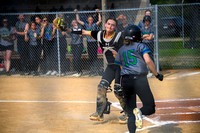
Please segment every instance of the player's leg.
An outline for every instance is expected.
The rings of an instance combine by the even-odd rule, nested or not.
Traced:
[[[133,110],[136,106],[136,94],[134,90],[135,86],[134,88],[135,80],[130,77],[132,76],[123,76],[122,79],[122,83],[124,98],[124,100],[126,104],[124,109],[126,112],[128,116],[127,125],[130,133],[135,133],[136,130],[135,117],[133,113]]]
[[[138,87],[136,89],[136,93],[139,97],[143,104],[143,107],[141,109],[142,114],[145,115],[150,115],[154,113],[155,113],[155,103],[153,95],[150,89],[150,87],[147,79],[145,75],[144,77],[140,78],[138,82],[137,83]]]
[[[90,114],[90,119],[92,120],[96,120],[101,121],[103,120],[103,116],[104,112],[106,109],[106,107],[109,103],[106,97],[107,90],[111,83],[114,78],[114,75],[112,71],[112,67],[108,65],[105,71],[99,84],[97,88],[97,103],[96,112],[91,115]]]
[[[138,128],[142,128],[143,124],[142,117],[142,115],[150,115],[154,113],[155,113],[155,104],[153,96],[149,86],[148,81],[146,76],[140,76],[140,77],[135,84],[136,88],[134,89],[136,89],[136,93],[139,97],[142,102],[143,106],[141,109],[137,108],[134,109],[133,112],[135,114],[136,120],[136,125]]]

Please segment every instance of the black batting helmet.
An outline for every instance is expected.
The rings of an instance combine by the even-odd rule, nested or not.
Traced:
[[[136,42],[141,40],[141,32],[138,26],[134,25],[129,25],[131,26],[126,27],[124,31],[124,40],[129,41],[131,41]]]
[[[147,15],[145,15],[143,19],[143,24],[145,21],[149,21],[151,24],[151,17]]]

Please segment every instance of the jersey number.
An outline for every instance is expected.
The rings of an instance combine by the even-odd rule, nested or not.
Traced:
[[[137,58],[134,56],[130,54],[134,52],[134,48],[133,50],[129,50],[125,52],[123,52],[123,56],[125,64],[125,66],[129,67],[127,66],[131,65],[132,65],[132,66],[136,64],[137,64]]]

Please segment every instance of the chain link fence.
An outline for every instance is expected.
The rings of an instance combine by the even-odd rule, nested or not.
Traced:
[[[158,6],[158,31],[159,61],[160,65],[164,68],[179,68],[177,69],[184,68],[200,68],[200,31],[199,33],[200,26],[200,22],[199,24],[200,18],[200,4],[181,4],[177,5],[162,5]]]
[[[151,17],[154,22],[154,60],[157,66],[157,69],[174,68],[200,68],[200,45],[199,41],[200,37],[199,26],[200,28],[199,20],[200,4],[180,4],[178,5],[162,5],[145,8],[124,9],[100,11],[102,21],[99,25],[95,25],[100,19],[97,12],[93,11],[79,11],[78,14],[79,18],[82,23],[76,21],[77,19],[75,12],[56,12],[50,13],[46,12],[40,13],[23,13],[16,14],[12,13],[6,14],[1,14],[1,29],[0,27],[1,41],[5,37],[11,38],[16,37],[16,40],[9,40],[14,46],[11,56],[10,71],[12,75],[17,75],[54,76],[93,76],[102,75],[105,64],[103,60],[102,50],[100,48],[96,40],[94,40],[85,36],[76,35],[58,31],[57,29],[53,27],[52,22],[55,17],[62,16],[69,27],[76,26],[76,22],[79,27],[89,30],[100,30],[104,29],[105,20],[110,17],[118,19],[118,27],[117,31],[123,31],[124,29],[123,24],[138,25],[143,18],[146,10],[151,9]],[[1,63],[0,67],[1,71],[0,74],[5,74],[3,68],[5,65],[3,53],[2,51],[0,57]],[[88,20],[92,16],[94,26],[86,27]],[[5,30],[5,20],[8,20],[9,30]],[[43,34],[41,28],[45,25],[43,38],[38,37]],[[27,37],[25,37],[25,31],[27,31]],[[1,51],[5,47],[1,47]],[[9,65],[8,61],[5,62]]]

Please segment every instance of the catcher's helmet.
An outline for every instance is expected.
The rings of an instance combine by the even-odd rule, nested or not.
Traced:
[[[134,25],[129,25],[131,26],[126,27],[124,31],[124,40],[129,41],[138,42],[136,41],[141,41],[141,32],[138,26]]]
[[[145,15],[143,19],[143,24],[145,21],[149,21],[151,24],[151,17],[147,15]]]

